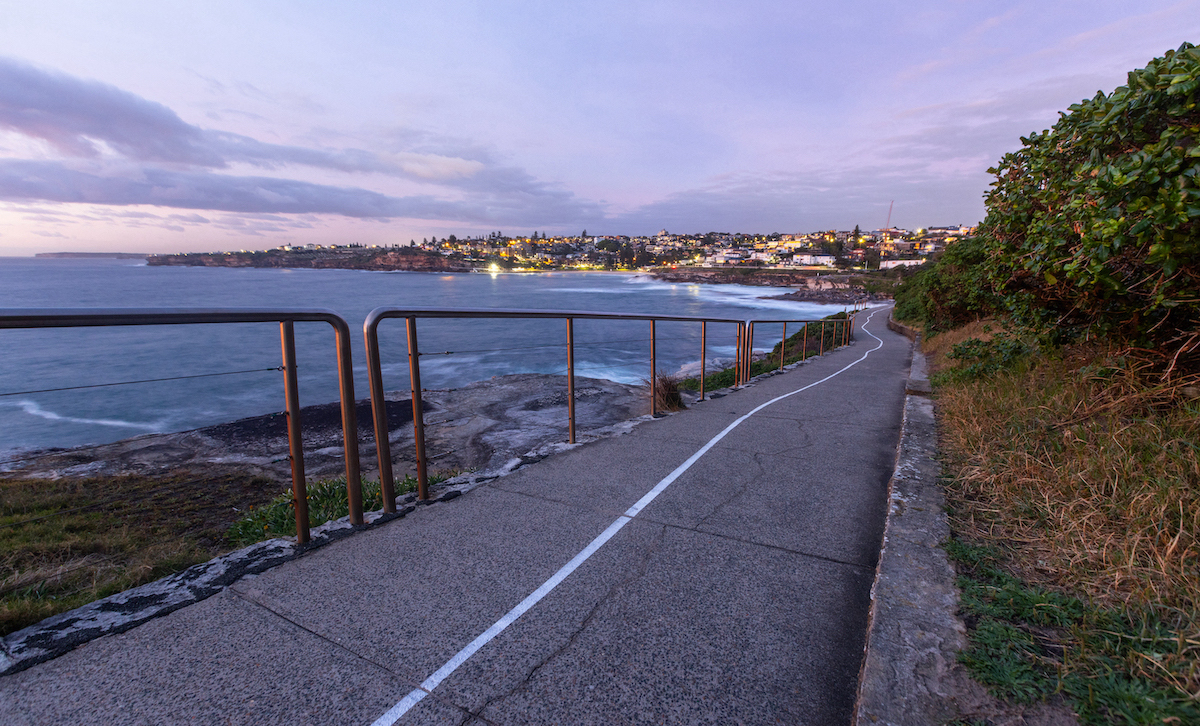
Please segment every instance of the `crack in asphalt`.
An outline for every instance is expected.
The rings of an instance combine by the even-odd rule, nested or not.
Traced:
[[[390,668],[374,660],[351,649],[331,638],[276,610],[265,602],[235,588],[231,587],[225,590],[245,603],[260,609],[332,646],[339,651],[348,655],[352,658],[368,664],[390,675],[405,687],[411,687],[408,680]],[[439,702],[459,710],[467,710],[452,703],[443,700],[439,698]]]
[[[658,519],[642,511],[635,521],[718,538],[747,545],[769,549],[827,562],[873,571],[876,564],[857,562],[769,543],[762,542],[711,530],[699,529],[700,524],[689,526]],[[498,491],[539,501],[563,505],[573,509],[617,517],[625,511],[598,507],[586,507],[541,495],[507,489],[501,489],[497,487]]]
[[[489,699],[471,714],[482,719],[481,714],[494,703],[511,697],[528,686],[540,670],[572,647],[578,638],[588,627],[601,608],[623,589],[644,577],[648,571],[652,557],[660,548],[665,537],[667,527],[660,527],[660,533],[649,546],[645,548],[636,571],[612,584],[606,592],[593,606],[577,627],[570,635],[565,642],[529,669],[525,677],[506,692]],[[465,721],[458,726],[467,726]]]
[[[722,501],[715,506],[710,512],[699,519],[693,527],[696,531],[736,499],[740,497],[746,492],[753,477],[741,477],[741,484]],[[762,454],[756,453],[752,455],[752,460],[757,470],[758,477],[762,477],[765,473],[761,458]]]

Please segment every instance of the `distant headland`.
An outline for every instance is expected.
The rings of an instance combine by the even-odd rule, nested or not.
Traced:
[[[470,264],[448,258],[436,252],[410,247],[393,247],[389,248],[347,246],[341,247],[272,249],[263,251],[252,251],[150,255],[146,257],[149,266],[178,266],[343,269],[391,271],[470,272],[473,268]]]
[[[148,256],[144,253],[102,252],[52,252],[48,253],[38,253],[33,256],[40,258],[106,258],[129,259],[144,259]]]

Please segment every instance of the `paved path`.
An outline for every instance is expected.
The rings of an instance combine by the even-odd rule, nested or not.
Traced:
[[[640,425],[632,433],[575,448],[446,502],[330,545],[167,616],[0,680],[0,724],[230,723],[235,724],[847,724],[850,720],[903,405],[910,342],[885,328],[885,310],[875,313],[855,344],[677,415]],[[465,658],[463,651],[491,628],[493,636]],[[772,403],[728,429],[757,406],[799,389],[806,389]]]

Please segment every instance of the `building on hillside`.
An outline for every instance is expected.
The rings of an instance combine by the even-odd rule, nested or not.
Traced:
[[[894,259],[890,260],[884,260],[880,262],[880,270],[892,269],[900,267],[917,266],[924,264],[925,260],[923,259]]]

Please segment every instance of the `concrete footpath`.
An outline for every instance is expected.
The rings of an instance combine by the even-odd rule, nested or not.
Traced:
[[[905,399],[911,342],[886,328],[886,308],[860,314],[856,343],[670,417],[638,425],[631,433],[579,446],[438,504],[323,547],[258,575],[243,578],[210,598],[0,679],[0,724],[387,724],[847,724],[851,722]]]

